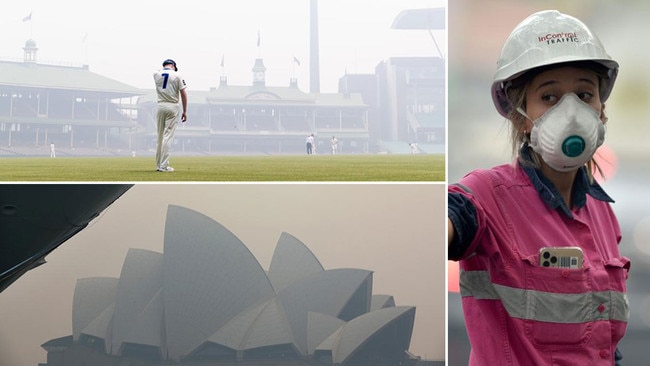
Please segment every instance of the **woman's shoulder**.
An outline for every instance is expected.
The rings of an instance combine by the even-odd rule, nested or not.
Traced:
[[[503,164],[490,168],[481,168],[473,170],[466,174],[459,182],[464,185],[487,185],[491,186],[498,185],[507,184],[520,181],[521,178],[525,176],[525,174],[518,164]]]

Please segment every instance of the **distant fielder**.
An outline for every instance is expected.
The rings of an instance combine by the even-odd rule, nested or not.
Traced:
[[[333,135],[330,141],[331,145],[331,152],[333,155],[336,154],[336,153],[338,149],[338,139],[334,136]]]
[[[313,134],[311,134],[307,136],[306,140],[306,144],[307,154],[309,155],[313,154],[315,146],[314,145],[315,140]]]
[[[419,149],[417,143],[414,142],[409,144],[411,150],[411,154],[417,154],[419,153]]]
[[[186,122],[187,103],[186,82],[179,73],[175,61],[168,59],[162,62],[163,69],[153,74],[155,82],[158,98],[157,121],[157,135],[158,133],[156,156],[157,171],[166,172],[171,172],[175,170],[169,165],[170,149],[174,133],[178,123],[178,118],[179,110],[178,106],[179,100],[179,93],[182,104],[182,110],[181,121]]]

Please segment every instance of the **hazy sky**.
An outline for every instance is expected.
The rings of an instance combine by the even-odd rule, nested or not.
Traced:
[[[32,37],[37,43],[39,61],[90,65],[90,71],[142,88],[151,88],[152,74],[166,58],[174,58],[192,90],[206,90],[217,85],[224,70],[232,85],[249,85],[252,81],[252,69],[255,58],[262,57],[267,68],[267,85],[286,86],[294,72],[301,90],[309,92],[309,0],[240,0],[236,1],[164,0],[153,2],[117,0],[102,2],[79,0],[26,0],[6,3],[0,15],[0,58],[22,60],[25,41]],[[404,9],[444,7],[446,0],[411,0],[389,1],[363,0],[320,0],[319,8],[321,92],[336,92],[338,79],[346,70],[350,73],[372,73],[379,62],[391,56],[438,56],[438,51],[428,32],[423,30],[395,30],[390,27],[396,15]],[[442,52],[446,54],[446,32],[433,31]],[[256,47],[259,29],[261,47]],[[301,62],[299,67],[293,60],[294,55]],[[31,21],[22,21],[31,14]],[[220,65],[223,56],[224,69]]]
[[[48,263],[29,272],[0,294],[0,364],[7,366],[35,365],[46,360],[46,352],[39,346],[48,340],[72,334],[71,314],[74,286],[78,278],[100,276],[119,277],[123,261],[129,248],[142,248],[162,252],[166,209],[169,204],[180,205],[200,212],[214,219],[235,234],[250,250],[264,268],[268,269],[275,245],[282,232],[287,232],[306,244],[326,269],[345,268],[359,268],[373,271],[373,293],[393,295],[397,305],[416,306],[415,325],[410,349],[414,354],[433,359],[443,359],[445,352],[445,246],[444,242],[445,186],[440,184],[139,184],[128,191],[85,229],[47,257]]]

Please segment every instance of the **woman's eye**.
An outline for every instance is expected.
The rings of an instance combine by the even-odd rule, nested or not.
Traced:
[[[553,103],[557,101],[558,99],[555,95],[549,94],[543,94],[541,98],[544,102]]]
[[[589,99],[593,98],[593,94],[589,92],[581,92],[583,93],[578,93],[577,95],[581,100],[586,101],[591,100]]]

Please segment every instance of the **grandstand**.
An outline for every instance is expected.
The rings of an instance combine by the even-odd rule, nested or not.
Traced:
[[[314,132],[318,151],[329,152],[329,139],[335,135],[339,141],[339,148],[341,153],[367,153],[369,149],[368,108],[359,94],[327,93],[305,93],[298,88],[296,79],[292,79],[286,87],[265,85],[264,71],[255,71],[253,82],[250,86],[229,85],[225,76],[221,77],[219,86],[208,91],[189,91],[188,124],[176,130],[176,139],[183,142],[179,149],[210,154],[215,153],[241,153],[296,154],[305,152],[305,138]],[[155,126],[156,94],[152,91],[138,99],[138,125],[142,130],[139,136],[140,144],[150,148],[155,147],[156,130]]]
[[[445,61],[443,57],[394,57],[378,62],[374,74],[346,74],[339,79],[339,89],[337,93],[304,92],[299,89],[297,79],[289,78],[286,86],[266,86],[263,58],[252,60],[252,81],[250,85],[229,85],[227,75],[220,76],[219,85],[206,91],[189,90],[188,122],[177,129],[173,149],[176,155],[248,154],[305,154],[305,138],[313,133],[316,139],[316,153],[330,153],[330,138],[335,135],[338,141],[338,153],[347,154],[379,153],[410,154],[409,144],[417,142],[420,153],[445,153]],[[154,89],[139,89],[91,72],[89,66],[67,66],[38,63],[36,42],[30,38],[25,44],[23,61],[0,61],[3,72],[0,76],[0,156],[49,156],[52,143],[56,148],[58,156],[105,156],[154,155],[156,143],[156,95]]]
[[[23,62],[7,61],[0,61],[3,71],[0,75],[0,155],[49,155],[49,144],[67,148],[116,149],[130,150],[130,133],[135,124],[132,118],[134,98],[143,93],[138,89],[94,73],[85,65],[79,67],[44,64],[38,63],[36,42],[30,39],[25,42]]]

